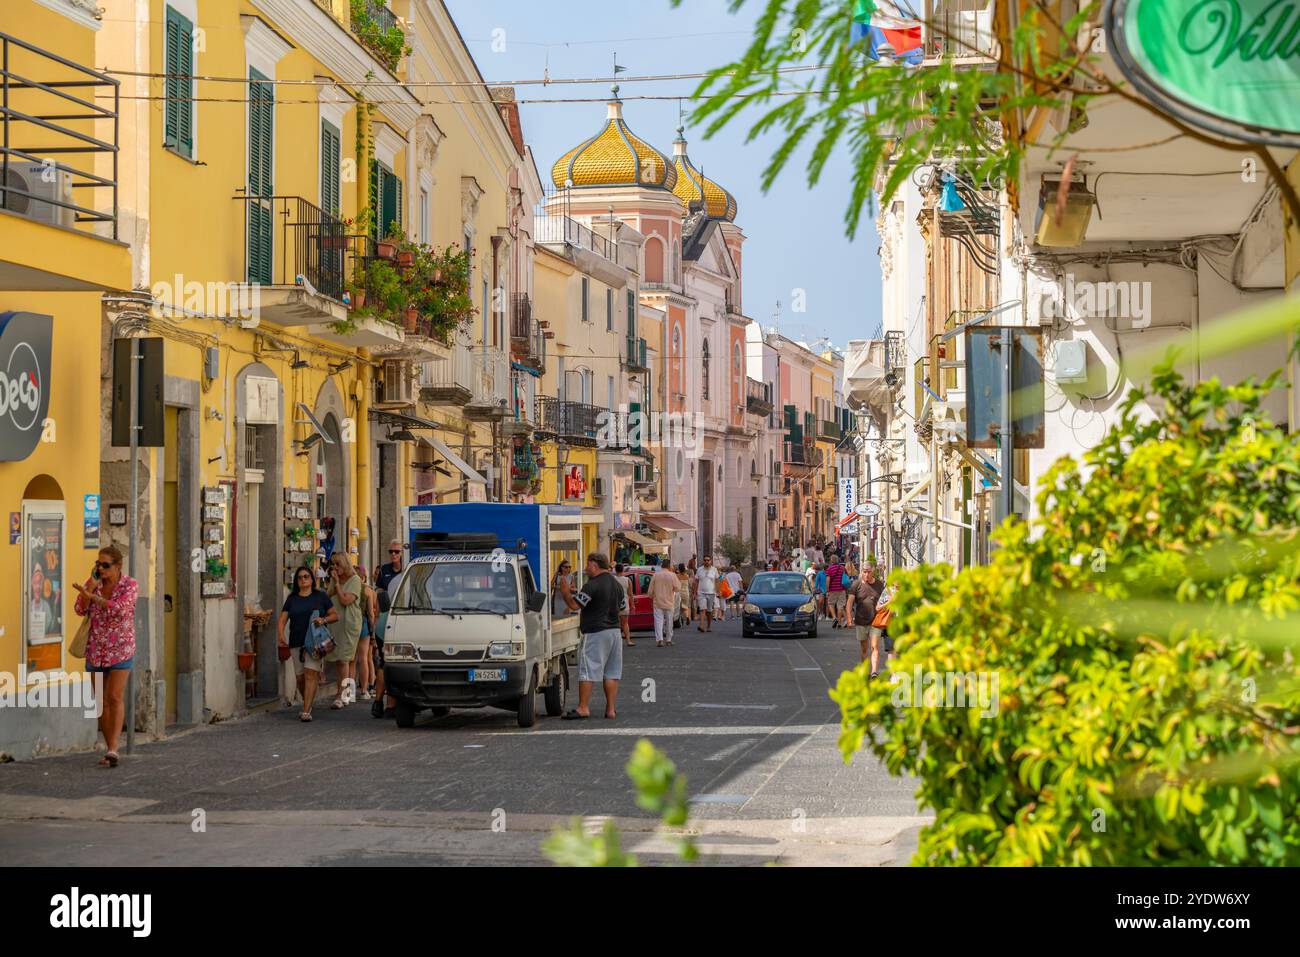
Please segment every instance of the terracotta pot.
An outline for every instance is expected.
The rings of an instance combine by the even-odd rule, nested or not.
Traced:
[[[396,243],[385,241],[381,241],[376,244],[376,255],[381,259],[391,260],[395,257],[397,248]]]
[[[353,308],[363,308],[366,301],[366,291],[363,289],[356,292],[353,298],[352,303]]]
[[[400,266],[408,267],[412,265],[414,260],[414,253],[408,250],[404,250],[397,253],[397,261]]]
[[[251,672],[255,662],[256,656],[254,652],[237,652],[238,667],[241,672],[247,673]]]
[[[440,267],[436,267],[433,271],[433,278],[435,282],[440,282],[442,278],[442,271]]]
[[[419,325],[419,315],[418,310],[414,307],[408,307],[404,317],[404,330],[408,333],[415,333]]]

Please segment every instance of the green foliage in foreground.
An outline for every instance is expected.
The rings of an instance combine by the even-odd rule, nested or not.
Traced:
[[[956,574],[943,565],[896,573],[895,672],[982,673],[998,676],[997,714],[986,718],[978,708],[942,707],[920,695],[907,707],[902,684],[868,680],[865,669],[845,673],[832,695],[843,708],[841,744],[846,760],[866,745],[893,773],[919,777],[918,801],[937,815],[922,835],[915,864],[1007,865],[1300,864],[1300,673],[1295,658],[1300,630],[1300,444],[1264,418],[1259,402],[1277,380],[1223,387],[1216,379],[1189,387],[1166,365],[1157,371],[1147,403],[1156,416],[1142,414],[1142,395],[1129,394],[1122,419],[1084,462],[1064,459],[1046,474],[1032,537],[1024,524],[1004,524],[992,563]]]
[[[659,816],[664,826],[681,828],[687,824],[689,811],[685,777],[678,773],[674,763],[646,739],[640,738],[625,769],[636,787],[638,807]],[[602,867],[632,867],[638,864],[637,857],[622,851],[620,834],[614,822],[606,820],[599,834],[588,834],[581,819],[575,818],[567,828],[556,828],[541,846],[543,851],[554,863],[563,866]],[[678,854],[683,863],[695,862],[700,855],[692,837],[677,838]]]

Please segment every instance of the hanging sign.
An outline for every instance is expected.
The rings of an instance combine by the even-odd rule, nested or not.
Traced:
[[[849,477],[839,479],[840,518],[844,518],[854,512],[856,495],[856,479]]]
[[[1300,7],[1292,0],[1110,0],[1105,11],[1106,31],[1116,63],[1134,86],[1166,112],[1217,134],[1241,140],[1300,147],[1300,37]]]
[[[100,499],[99,494],[85,494],[83,502],[83,547],[87,549],[95,549],[99,548],[101,520]]]

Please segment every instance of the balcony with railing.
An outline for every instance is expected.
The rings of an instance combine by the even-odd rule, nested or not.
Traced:
[[[817,423],[817,434],[820,439],[838,442],[842,437],[842,433],[840,425],[837,421],[822,419]]]
[[[540,372],[545,372],[546,342],[545,332],[539,321],[533,317],[530,296],[520,293],[512,297],[510,316],[511,348],[511,357],[515,362]]]
[[[819,468],[823,460],[823,450],[817,448],[813,442],[808,440],[794,442],[790,441],[783,442],[783,455],[782,459],[786,474]]]
[[[121,288],[124,279],[118,275],[95,277],[105,264],[105,241],[118,239],[119,81],[6,33],[0,33],[0,203],[8,241],[0,246],[0,256],[8,266],[0,272],[0,288],[56,290],[101,287]],[[50,263],[48,250],[40,257],[32,235],[53,226],[64,230],[68,245],[60,249],[60,262]],[[120,262],[129,271],[129,251],[121,248]],[[22,220],[42,226],[28,228]]]
[[[510,435],[530,435],[536,429],[536,404],[534,397],[537,380],[531,373],[517,369],[511,369],[511,397],[506,416],[502,423],[503,432]]]
[[[418,382],[421,400],[432,405],[462,407],[469,403],[473,395],[470,384],[474,376],[473,353],[468,345],[459,344],[451,350],[447,360],[426,362],[422,364]]]
[[[612,284],[626,280],[628,272],[637,273],[639,266],[635,249],[621,244],[598,232],[570,215],[570,200],[566,190],[548,193],[534,209],[533,236],[536,243],[564,248],[575,253],[592,253],[597,258],[589,263],[597,268],[599,278]],[[602,262],[617,267],[614,272],[599,269]]]
[[[382,0],[361,0],[357,2],[349,1],[349,24],[358,41],[391,71],[395,70],[405,52],[406,44],[400,21]]]
[[[602,411],[608,411],[587,403],[565,401],[552,396],[539,396],[537,400],[537,432],[565,439],[569,443],[593,447],[596,445],[600,427],[599,416]]]
[[[746,376],[746,412],[762,416],[768,415],[772,412],[773,406],[771,395],[771,384],[760,381]]]
[[[505,418],[509,412],[511,404],[511,387],[510,368],[507,356],[496,348],[480,347],[471,354],[471,367],[469,383],[471,396],[464,408],[465,418],[476,421],[499,421]]]
[[[781,475],[772,475],[768,477],[768,492],[770,496],[780,496],[788,493],[788,479]]]
[[[993,26],[993,3],[987,2],[980,8],[969,0],[924,0],[922,13],[923,23],[922,27],[923,47],[926,61],[934,61],[950,58],[958,64],[993,64],[997,60],[999,48]]]

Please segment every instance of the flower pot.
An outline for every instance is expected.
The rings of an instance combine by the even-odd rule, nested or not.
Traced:
[[[251,673],[255,663],[256,657],[255,653],[251,652],[237,652],[238,667],[241,672],[247,673]]]
[[[404,316],[404,330],[408,333],[413,333],[417,332],[420,317],[418,311],[415,307],[408,307]]]
[[[440,267],[435,267],[433,271],[433,280],[436,282],[440,282],[442,278],[442,271]]]
[[[366,298],[366,292],[364,289],[360,289],[354,294],[352,304],[353,308],[362,308],[365,306]]]
[[[414,261],[414,253],[409,250],[402,250],[397,253],[396,258],[397,262],[400,266],[407,267],[412,265]]]
[[[381,241],[376,244],[376,254],[379,258],[387,260],[392,260],[396,254],[397,246],[395,242]]]

